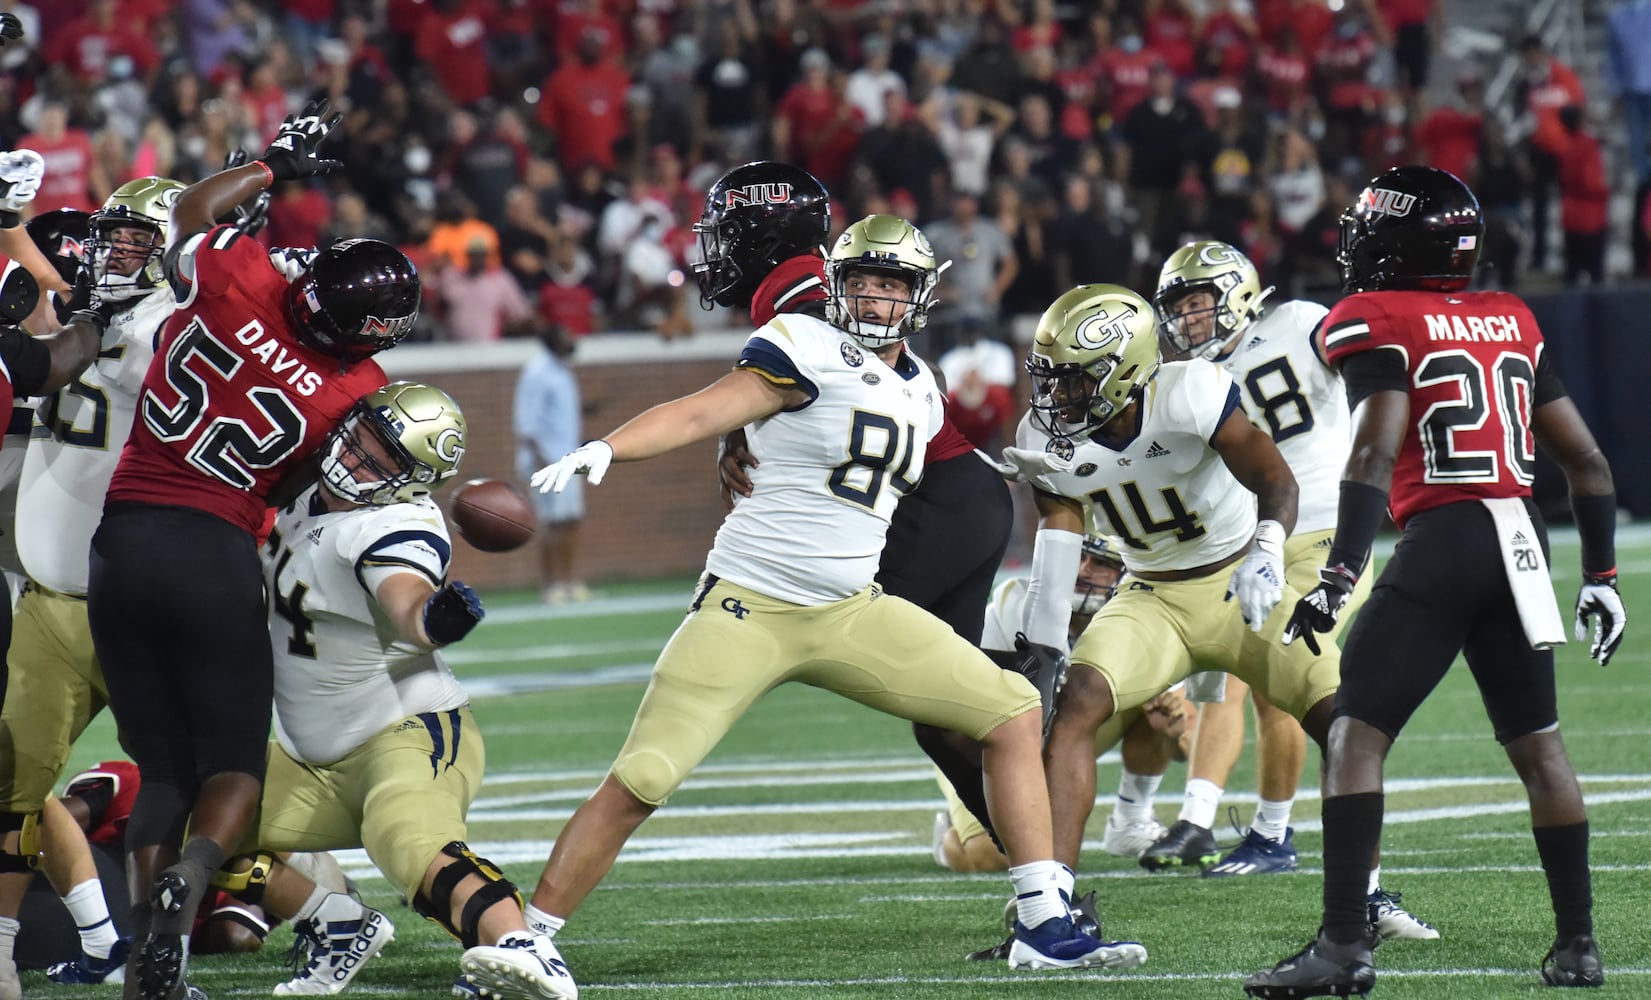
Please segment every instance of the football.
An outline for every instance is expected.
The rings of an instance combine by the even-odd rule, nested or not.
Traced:
[[[505,552],[521,546],[533,536],[536,524],[535,512],[529,500],[511,483],[494,479],[475,479],[464,483],[453,493],[450,503],[450,518],[460,537],[477,549],[488,552]]]

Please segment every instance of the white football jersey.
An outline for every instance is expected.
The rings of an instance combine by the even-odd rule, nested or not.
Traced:
[[[86,594],[91,536],[101,520],[104,497],[133,422],[138,396],[160,333],[177,304],[169,288],[159,288],[112,317],[97,360],[75,381],[42,400],[36,411],[36,421],[24,459],[17,504],[18,552],[26,574],[44,587],[69,595]]]
[[[1242,402],[1231,376],[1210,362],[1194,360],[1163,365],[1143,396],[1140,432],[1127,444],[1115,449],[1091,437],[1055,440],[1034,423],[1031,410],[1023,417],[1017,431],[1017,447],[1070,454],[1071,466],[1068,472],[1046,474],[1031,481],[1036,489],[1082,503],[1086,513],[1086,533],[1116,536],[1123,541],[1121,553],[1130,572],[1187,570],[1222,560],[1250,541],[1257,524],[1255,497],[1237,481],[1209,440]],[[1070,583],[1059,589],[1063,599]]]
[[[1271,436],[1298,482],[1299,494],[1296,534],[1334,529],[1336,523],[1341,481],[1351,446],[1351,421],[1343,378],[1324,364],[1312,345],[1312,333],[1329,310],[1315,303],[1293,300],[1271,307],[1242,335],[1232,353],[1218,362],[1241,387],[1244,407],[1253,423]]]
[[[804,389],[811,398],[804,406],[765,418],[745,427],[750,447],[761,463],[751,471],[753,494],[741,500],[720,527],[706,564],[710,573],[765,595],[796,604],[814,606],[843,599],[867,587],[875,577],[889,522],[900,496],[913,490],[922,473],[927,442],[942,426],[942,396],[928,367],[907,350],[893,369],[836,327],[808,315],[786,314],[751,334],[738,364],[782,385]]]
[[[275,666],[275,722],[278,741],[297,760],[324,765],[337,761],[392,724],[415,715],[460,707],[468,702],[464,690],[438,652],[404,642],[376,600],[377,590],[389,576],[416,571],[438,588],[444,584],[450,560],[450,539],[439,507],[431,500],[328,513],[321,504],[317,485],[279,514],[263,553],[271,604],[270,627]]]

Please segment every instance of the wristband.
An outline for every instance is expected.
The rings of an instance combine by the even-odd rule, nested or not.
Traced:
[[[1614,538],[1616,523],[1616,496],[1612,493],[1603,495],[1574,495],[1570,498],[1573,519],[1578,531],[1581,548],[1581,564],[1585,573],[1603,575],[1615,574],[1616,561]]]

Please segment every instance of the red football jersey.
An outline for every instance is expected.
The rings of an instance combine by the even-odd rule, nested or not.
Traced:
[[[123,842],[125,829],[141,783],[138,767],[131,761],[117,760],[101,762],[71,777],[65,785],[65,796],[71,796],[100,784],[108,784],[111,794],[111,802],[87,833],[89,843],[119,844]]]
[[[107,493],[107,500],[189,507],[210,513],[256,534],[264,522],[265,496],[293,467],[311,455],[358,398],[388,383],[378,363],[366,358],[341,372],[339,360],[302,344],[290,329],[283,301],[288,285],[257,242],[226,225],[208,232],[194,254],[195,278],[187,299],[169,319],[144,382],[136,419]]]
[[[1394,522],[1402,528],[1410,515],[1460,500],[1529,496],[1535,469],[1535,442],[1531,429],[1537,370],[1544,342],[1535,318],[1522,300],[1506,292],[1459,292],[1388,291],[1355,294],[1336,303],[1323,322],[1324,348],[1333,367],[1360,351],[1394,350],[1405,364],[1410,400],[1410,424],[1393,472],[1389,503]]]
[[[763,326],[777,314],[797,312],[807,303],[822,301],[827,297],[823,257],[811,253],[790,258],[777,265],[758,287],[753,296],[749,313],[754,326]],[[925,461],[931,463],[942,461],[973,451],[973,445],[956,426],[948,412],[939,431],[928,443]]]

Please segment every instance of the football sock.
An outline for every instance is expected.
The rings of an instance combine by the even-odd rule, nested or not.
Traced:
[[[1153,798],[1162,780],[1163,775],[1141,775],[1124,768],[1121,775],[1114,811],[1121,821],[1127,823],[1150,819],[1153,814]]]
[[[1591,914],[1592,902],[1588,850],[1589,824],[1585,821],[1575,824],[1532,828],[1542,866],[1546,875],[1555,914],[1557,936],[1563,942],[1581,934],[1591,934],[1593,928]]]
[[[187,891],[182,904],[175,912],[169,913],[158,910],[154,913],[152,933],[156,935],[174,934],[187,938],[192,928],[195,916],[209,886],[210,877],[225,861],[225,852],[212,840],[204,836],[194,836],[185,844],[179,862],[167,870],[180,873],[185,880]]]
[[[0,965],[14,962],[14,952],[16,938],[20,929],[20,923],[16,918],[0,917]]]
[[[565,926],[566,919],[552,915],[536,907],[531,902],[524,906],[523,915],[527,928],[536,934],[540,934],[553,939],[555,934]]]
[[[1340,944],[1353,944],[1363,940],[1368,917],[1367,908],[1371,861],[1380,840],[1385,798],[1384,793],[1375,792],[1331,797],[1322,801],[1324,840],[1323,932],[1330,941]]]
[[[1293,805],[1293,798],[1279,801],[1263,799],[1259,800],[1257,809],[1252,821],[1251,829],[1259,835],[1271,841],[1282,842],[1286,835]]]
[[[1070,869],[1056,861],[1048,860],[1013,866],[1008,870],[1016,895],[1018,919],[1026,928],[1035,928],[1049,919],[1069,916],[1069,906],[1074,884],[1074,875]]]
[[[313,888],[311,893],[293,916],[294,923],[312,918],[330,892],[327,888],[318,885]]]
[[[1367,896],[1375,894],[1380,888],[1380,876],[1381,868],[1379,864],[1372,868],[1368,880]]]
[[[88,957],[107,958],[113,945],[118,941],[118,935],[109,913],[100,881],[94,877],[77,885],[61,898],[77,926],[82,950]]]
[[[1223,791],[1222,787],[1204,779],[1191,779],[1186,783],[1183,806],[1178,818],[1205,829],[1211,829]]]

